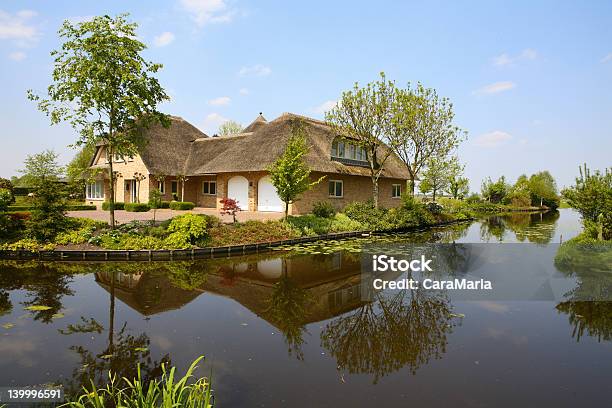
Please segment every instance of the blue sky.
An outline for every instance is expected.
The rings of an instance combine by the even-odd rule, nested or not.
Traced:
[[[43,92],[51,79],[52,60],[48,53],[59,45],[56,33],[63,19],[82,20],[94,15],[129,12],[132,19],[140,24],[139,37],[149,46],[146,57],[165,66],[158,78],[173,100],[162,107],[165,112],[181,116],[209,134],[226,118],[248,124],[261,111],[269,120],[286,111],[321,118],[325,108],[356,81],[363,83],[376,79],[381,70],[400,85],[419,81],[453,100],[457,124],[470,133],[459,152],[473,191],[478,191],[483,177],[505,175],[513,182],[520,174],[549,169],[561,186],[571,184],[582,161],[600,170],[612,164],[612,2],[539,1],[403,2],[314,1],[294,2],[207,0],[169,0],[165,1],[52,1],[0,1],[0,143],[0,177],[15,175],[26,155],[48,148],[55,149],[66,163],[75,152],[67,147],[76,137],[70,126],[50,126],[46,117],[24,96],[27,89]]]

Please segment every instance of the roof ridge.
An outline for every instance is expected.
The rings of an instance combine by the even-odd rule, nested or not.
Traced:
[[[302,119],[307,121],[326,126],[329,126],[326,122],[321,120],[306,116],[290,112],[283,112],[279,117],[275,118],[272,122],[274,122],[282,120],[287,117],[293,117]]]

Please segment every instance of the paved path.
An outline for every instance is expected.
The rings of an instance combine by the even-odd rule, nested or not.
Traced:
[[[228,215],[221,216],[218,210],[214,209],[202,208],[197,207],[189,211],[179,211],[167,209],[158,209],[156,215],[156,220],[161,221],[166,220],[178,215],[188,213],[213,215],[221,218],[224,223],[232,223],[232,217]],[[277,220],[282,218],[284,214],[276,212],[262,212],[242,211],[237,214],[237,220],[241,222],[251,220],[258,220],[262,221],[269,220]],[[153,216],[153,211],[143,212],[129,212],[122,210],[116,210],[115,215],[116,221],[121,224],[136,220],[152,220]],[[67,215],[71,217],[77,217],[88,218],[96,220],[109,222],[109,211],[95,210],[93,211],[68,211]]]

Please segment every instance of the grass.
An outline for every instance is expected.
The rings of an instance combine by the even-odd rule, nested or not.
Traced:
[[[176,371],[175,367],[168,368],[162,364],[162,379],[152,379],[147,383],[143,382],[139,365],[137,378],[129,379],[124,377],[120,381],[114,374],[109,372],[109,384],[99,389],[92,383],[90,388],[84,388],[83,393],[74,400],[62,405],[62,407],[87,408],[123,407],[128,408],[146,408],[150,407],[171,408],[175,407],[196,408],[210,408],[214,405],[210,380],[206,378],[200,378],[194,381],[193,371],[197,368],[197,364],[205,357],[199,356],[191,365],[184,376],[179,379],[176,378]]]

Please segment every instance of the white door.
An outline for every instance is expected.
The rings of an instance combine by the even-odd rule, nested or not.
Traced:
[[[270,176],[265,176],[259,180],[258,185],[258,211],[277,212],[284,212],[284,203],[278,196],[276,189],[271,182]]]
[[[228,191],[227,196],[237,201],[237,203],[241,210],[245,211],[248,210],[248,190],[249,188],[248,181],[245,177],[241,176],[235,176],[230,178],[228,182]]]

